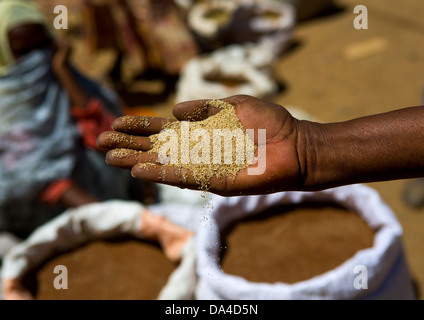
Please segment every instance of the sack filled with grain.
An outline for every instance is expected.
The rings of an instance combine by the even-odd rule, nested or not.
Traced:
[[[78,208],[69,209],[59,216],[36,229],[26,240],[14,246],[4,257],[2,262],[1,279],[5,299],[24,298],[42,300],[166,300],[170,299],[183,300],[192,299],[196,280],[195,271],[194,239],[190,236],[184,243],[178,261],[171,260],[164,252],[164,248],[158,245],[143,231],[146,221],[147,207],[137,202],[112,200],[82,206]],[[9,283],[24,288],[24,294],[16,297],[15,291],[10,290]],[[154,216],[161,222],[163,217],[157,216],[161,209],[156,206]]]
[[[196,250],[198,281],[196,292],[196,299],[229,299],[234,300],[281,299],[294,300],[317,299],[416,299],[415,294],[405,255],[402,239],[402,228],[395,215],[375,190],[363,185],[353,185],[316,192],[286,192],[258,196],[225,198],[216,196],[212,202],[211,217],[198,229]],[[305,212],[304,205],[319,206],[310,208]],[[271,214],[270,209],[277,209]]]

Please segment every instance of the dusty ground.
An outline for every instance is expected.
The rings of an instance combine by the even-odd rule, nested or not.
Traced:
[[[419,0],[337,0],[341,10],[334,14],[301,23],[296,28],[293,41],[297,44],[279,60],[276,71],[276,75],[286,89],[274,97],[273,101],[286,106],[295,106],[304,110],[324,122],[334,122],[405,107],[420,105],[424,83],[424,2]],[[420,299],[424,299],[424,209],[413,209],[405,205],[400,195],[406,181],[405,180],[369,184],[379,191],[382,197],[395,213],[403,227],[405,248],[412,274],[421,288]],[[83,71],[102,81],[105,68],[113,59],[113,53],[105,51],[95,56],[88,55],[82,43],[75,42],[74,60]],[[131,110],[152,113],[162,116],[171,116],[174,95],[172,94],[160,101],[153,102],[139,98],[137,106],[141,108]],[[360,4],[367,6],[369,15],[369,28],[365,30],[356,30],[353,25],[354,18],[353,7]]]

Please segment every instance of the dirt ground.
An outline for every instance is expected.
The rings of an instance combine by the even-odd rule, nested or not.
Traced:
[[[323,122],[334,122],[421,104],[424,82],[424,2],[420,0],[337,0],[338,12],[301,23],[296,26],[292,48],[277,61],[276,75],[284,89],[271,100],[287,107],[293,106],[302,109]],[[414,209],[404,203],[401,196],[406,180],[368,184],[379,191],[384,201],[392,208],[404,228],[404,244],[412,275],[421,289],[419,298],[424,299],[424,208]],[[104,73],[113,59],[113,52],[105,51],[94,56],[87,53],[83,43],[75,41],[73,59],[83,72],[100,80],[104,80]],[[153,101],[139,98],[129,112],[141,112],[167,117],[172,115],[171,110],[174,103],[174,93],[161,100]],[[355,16],[352,9],[357,5],[365,5],[368,10],[368,30],[355,30],[353,23]]]

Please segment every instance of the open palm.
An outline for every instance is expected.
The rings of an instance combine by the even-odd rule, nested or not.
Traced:
[[[301,184],[301,172],[298,157],[297,143],[298,133],[298,121],[292,117],[286,109],[280,106],[260,100],[250,96],[238,95],[223,100],[236,106],[236,113],[240,121],[246,129],[253,129],[255,133],[255,143],[258,147],[258,155],[264,155],[249,169],[258,168],[255,170],[243,169],[235,177],[211,178],[209,191],[224,196],[272,193],[287,189],[297,189]],[[188,169],[160,165],[156,154],[144,152],[151,148],[151,143],[148,136],[162,130],[163,125],[174,120],[161,118],[149,118],[148,125],[136,118],[123,117],[116,120],[114,124],[115,132],[106,132],[99,136],[98,145],[103,148],[110,149],[106,158],[108,164],[117,167],[132,170],[132,175],[137,179],[197,190],[200,186],[195,180],[192,172]],[[197,121],[202,120],[220,111],[220,109],[212,107],[205,108],[204,101],[199,100],[181,103],[175,106],[173,112],[177,120],[184,121]],[[261,129],[266,129],[265,143],[258,137],[257,132]],[[139,163],[148,163],[148,166],[140,166]],[[124,156],[122,150],[125,150]]]

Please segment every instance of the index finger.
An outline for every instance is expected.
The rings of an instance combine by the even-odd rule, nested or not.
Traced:
[[[200,121],[205,119],[214,114],[218,113],[221,110],[218,108],[214,108],[207,105],[206,102],[209,100],[192,100],[194,101],[189,101],[176,104],[173,109],[173,113],[176,118],[181,121]]]
[[[158,117],[138,116],[131,116],[127,115],[118,118],[113,121],[112,128],[116,131],[136,135],[150,135],[158,133],[163,130],[165,125],[176,120],[171,119]]]
[[[213,106],[213,104],[207,103],[217,99],[204,99],[202,100],[195,100],[183,102],[176,104],[173,109],[173,114],[178,120],[183,121],[200,121],[205,119],[211,116],[216,114],[222,110],[221,108]],[[239,103],[243,102],[247,98],[242,95],[237,95],[229,97],[220,99],[221,100],[227,102],[235,106]]]

